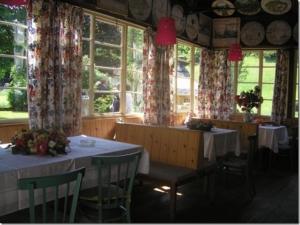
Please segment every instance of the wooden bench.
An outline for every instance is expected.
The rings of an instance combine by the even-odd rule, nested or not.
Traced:
[[[206,190],[210,190],[209,196],[213,198],[213,192],[214,176],[212,176],[216,170],[216,164],[207,161],[203,159],[203,133],[200,131],[184,130],[171,127],[165,127],[151,126],[140,124],[132,124],[116,124],[116,139],[119,141],[142,145],[149,151],[151,161],[149,174],[145,175],[140,175],[139,177],[146,180],[154,181],[161,185],[165,185],[170,187],[170,219],[172,222],[175,218],[176,210],[176,195],[178,187],[194,180],[200,176],[205,176],[206,180],[205,186]]]

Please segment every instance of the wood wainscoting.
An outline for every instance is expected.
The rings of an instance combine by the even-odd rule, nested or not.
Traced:
[[[171,165],[180,166],[195,169],[199,168],[203,159],[203,133],[199,131],[180,129],[173,127],[154,126],[141,124],[117,123],[116,126],[116,140],[129,143],[141,145],[149,152],[151,160],[165,163]]]
[[[141,123],[142,122],[142,118],[141,117],[137,117],[131,116],[133,117],[91,117],[83,118],[82,123],[82,132],[80,133],[87,135],[97,137],[105,138],[109,139],[113,139],[115,134],[115,125],[116,121],[118,118],[122,118],[125,122],[137,123]],[[7,143],[11,142],[11,137],[18,131],[22,131],[20,130],[24,129],[28,130],[29,128],[28,123],[17,123],[13,124],[0,124],[0,141],[3,143]]]
[[[233,130],[237,130],[239,132],[240,138],[241,152],[247,152],[249,148],[249,144],[248,137],[249,135],[258,134],[258,128],[259,124],[255,123],[249,123],[234,121],[227,120],[207,119],[200,119],[201,121],[210,122],[216,127],[221,128],[229,129]]]

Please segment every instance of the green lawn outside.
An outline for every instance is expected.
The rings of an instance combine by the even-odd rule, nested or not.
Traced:
[[[28,118],[28,112],[21,112],[5,111],[0,111],[0,120],[15,119],[24,119]]]

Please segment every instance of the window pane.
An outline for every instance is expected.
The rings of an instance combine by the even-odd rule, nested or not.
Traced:
[[[3,5],[0,2],[0,16],[1,14],[0,20],[9,21],[9,22],[20,23],[25,25],[26,23],[26,8],[24,7],[10,7]]]
[[[186,45],[180,44],[178,44],[178,60],[183,61],[185,61],[190,62],[191,58],[191,47]]]
[[[246,67],[239,67],[239,71],[238,82],[253,82],[258,83],[259,79],[259,68],[257,67],[252,68]]]
[[[239,83],[238,86],[237,91],[237,95],[238,95],[243,91],[247,91],[254,88],[257,84],[255,83]]]
[[[128,29],[127,44],[128,48],[138,49],[142,50],[143,46],[144,31],[140,29],[131,27],[129,25]]]
[[[178,77],[177,80],[177,111],[180,112],[186,112],[190,110],[190,101],[191,103],[190,96],[190,79],[188,78]]]
[[[262,82],[265,83],[274,83],[275,81],[275,75],[276,69],[275,67],[273,68],[264,68],[263,71],[263,77]]]
[[[108,43],[116,45],[121,45],[121,39],[122,33],[121,26],[116,24],[111,24],[107,23],[97,20],[95,26],[95,40],[101,42]]]
[[[272,100],[264,100],[262,104],[261,105],[261,115],[265,115],[269,116],[271,115],[272,107]]]
[[[243,60],[239,62],[239,66],[259,66],[259,53],[256,51],[243,51]]]
[[[194,112],[197,113],[198,111],[198,87],[199,83],[200,69],[200,65],[201,49],[199,48],[195,48],[195,54],[194,59],[195,57],[194,72]]]
[[[112,47],[100,45],[95,45],[95,57],[94,59],[97,66],[115,67],[120,67],[121,65],[121,49],[119,48]]]
[[[88,15],[84,15],[83,26],[83,37],[86,38],[90,38],[90,16]]]
[[[271,99],[269,100],[273,99],[273,95],[274,89],[273,91],[274,87],[274,84],[262,84],[262,87],[261,94],[264,99]]]
[[[102,90],[106,91],[109,90],[120,90],[120,75],[121,71],[118,69],[110,69],[96,68],[95,71],[95,78],[94,76],[95,88],[98,90]]]
[[[103,113],[114,112],[118,112],[119,110],[119,106],[120,100],[119,102],[120,97],[119,94],[115,93],[102,93],[96,92],[94,96],[94,111],[97,113]]]
[[[141,113],[143,111],[142,84],[143,77],[142,72],[143,45],[144,31],[140,29],[128,26],[127,47],[127,63],[126,86],[126,113],[130,113],[135,112]]]
[[[90,66],[87,66],[83,65],[82,70],[82,88],[84,89],[88,89],[89,87],[89,72]]]
[[[0,24],[0,41],[1,45],[0,50],[0,54],[8,54],[13,55],[14,53],[14,28],[10,26]]]
[[[276,51],[264,51],[263,62],[263,66],[276,66]]]
[[[83,47],[82,51],[83,57],[83,64],[88,65],[86,64],[90,64],[90,42],[88,41],[83,40]]]
[[[143,55],[142,54],[142,50],[139,51],[135,50],[136,51],[128,49],[127,50],[127,69],[132,70],[138,70],[142,71],[142,59]]]

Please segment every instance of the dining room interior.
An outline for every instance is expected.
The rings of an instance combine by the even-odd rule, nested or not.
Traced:
[[[299,68],[298,33],[299,5],[297,0],[69,0],[0,0],[0,223],[108,223],[299,223],[299,144],[298,140],[299,110]]]

